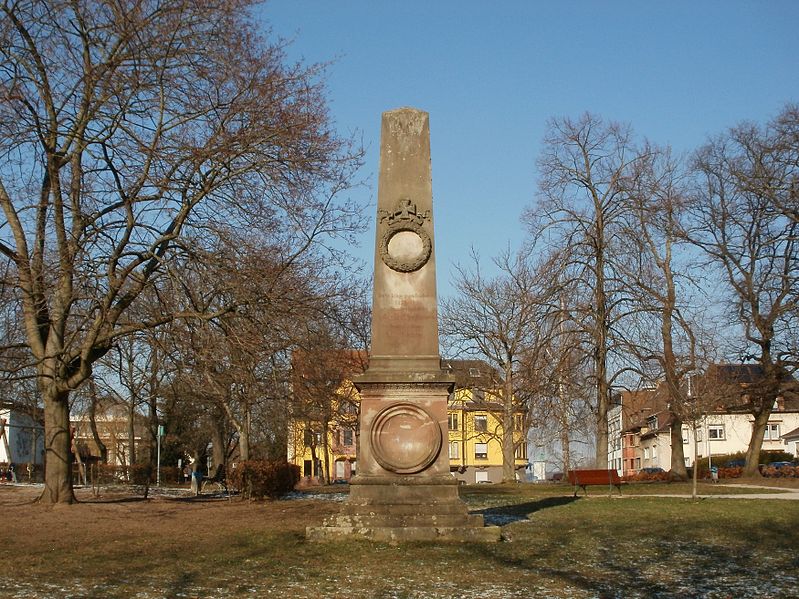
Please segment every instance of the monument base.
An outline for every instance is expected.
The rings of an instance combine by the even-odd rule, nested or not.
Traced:
[[[496,526],[485,526],[482,515],[469,514],[466,506],[458,496],[458,481],[453,478],[441,477],[437,478],[405,476],[387,477],[370,477],[356,476],[350,483],[350,496],[340,513],[326,519],[322,526],[307,528],[306,535],[309,540],[331,540],[344,537],[356,537],[383,542],[415,541],[496,542],[500,540],[501,530]]]

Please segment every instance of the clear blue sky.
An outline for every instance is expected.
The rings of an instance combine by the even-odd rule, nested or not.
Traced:
[[[331,113],[340,131],[360,134],[368,150],[362,175],[370,186],[356,193],[375,210],[381,112],[408,105],[430,112],[436,244],[440,296],[450,294],[451,264],[466,260],[471,244],[487,259],[509,245],[519,247],[526,233],[519,219],[523,209],[534,202],[536,190],[536,160],[548,118],[592,112],[608,119],[630,123],[638,134],[687,152],[715,133],[746,119],[765,122],[788,101],[799,102],[799,1],[567,2],[490,2],[439,0],[369,1],[271,0],[258,10],[259,18],[278,36],[291,39],[288,58],[311,63],[333,61],[327,76]],[[374,232],[371,228],[356,253],[372,268]]]

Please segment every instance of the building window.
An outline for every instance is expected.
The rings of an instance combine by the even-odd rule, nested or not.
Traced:
[[[475,443],[475,459],[488,459],[487,443]]]
[[[449,459],[456,459],[460,458],[460,442],[449,442]]]
[[[343,445],[353,445],[353,429],[344,429],[342,432],[342,439]]]
[[[764,436],[764,440],[770,440],[774,441],[779,440],[780,436],[780,425],[775,423],[776,424],[767,424],[765,430]]]
[[[474,415],[474,428],[476,432],[487,432],[487,415]]]
[[[449,420],[449,430],[455,431],[459,430],[460,414],[456,412],[450,413],[448,418]]]
[[[527,445],[524,441],[515,449],[515,460],[527,460]]]
[[[304,430],[304,443],[306,447],[315,446],[321,445],[321,433],[315,433],[309,429]]]
[[[717,425],[708,425],[708,436],[709,440],[725,440],[725,430],[723,425],[715,424]]]
[[[518,432],[522,432],[524,428],[524,421],[525,419],[523,414],[514,414],[514,430]]]
[[[644,448],[644,460],[649,459],[649,448]]]
[[[488,471],[476,471],[475,474],[475,482],[477,483],[486,482],[490,482],[489,475]]]
[[[682,443],[684,444],[688,444],[689,442],[689,430],[687,426],[683,426],[682,429]]]
[[[480,377],[481,373],[479,369],[475,368],[469,368],[469,375],[472,377]]]

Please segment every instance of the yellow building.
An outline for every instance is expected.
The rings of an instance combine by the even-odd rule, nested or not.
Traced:
[[[341,368],[337,372],[348,372],[347,378],[338,380],[337,386],[326,389],[315,386],[306,378],[295,383],[295,403],[297,407],[291,421],[288,438],[288,460],[300,467],[305,483],[348,481],[357,470],[358,422],[359,395],[351,382],[352,377],[364,368],[359,359],[349,359],[349,367]],[[499,379],[494,370],[481,360],[448,360],[444,364],[456,380],[456,386],[448,401],[448,443],[446,449],[449,453],[451,474],[460,480],[469,483],[502,482],[502,407],[496,394],[492,394],[491,389],[497,389]],[[527,448],[526,435],[528,428],[524,411],[519,410],[514,415],[515,466],[520,478],[527,463]],[[328,381],[334,381],[336,377],[320,377]],[[352,352],[358,358],[362,358],[363,354]]]
[[[502,441],[504,430],[502,424],[503,407],[499,396],[491,391],[501,384],[499,377],[489,365],[479,360],[450,360],[445,362],[456,381],[456,387],[448,402],[449,455],[451,473],[465,483],[501,482],[503,476]],[[524,410],[516,409],[514,415],[514,426],[513,437],[515,449],[515,468],[518,474],[517,478],[522,478],[527,464],[527,432],[529,428]]]
[[[366,353],[354,350],[296,353],[293,358],[294,375],[293,380],[293,402],[288,434],[288,461],[299,466],[303,481],[307,483],[326,483],[349,480],[356,472],[357,432],[360,397],[352,382],[353,377],[365,371]]]

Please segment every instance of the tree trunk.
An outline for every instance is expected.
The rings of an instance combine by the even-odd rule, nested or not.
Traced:
[[[239,430],[239,456],[242,461],[246,461],[250,459],[249,437],[248,433],[244,430]]]
[[[330,462],[329,455],[330,457],[329,438],[329,424],[323,424],[322,446],[322,450],[324,458],[323,467],[324,480],[325,484],[331,484],[330,469]]]
[[[607,381],[600,378],[597,385],[597,427],[596,456],[596,468],[601,469],[608,469],[608,426],[607,419],[609,388]],[[603,362],[602,372],[601,376],[604,377],[606,373]]]
[[[71,504],[76,502],[71,473],[72,456],[69,411],[69,392],[59,392],[54,381],[40,377],[40,387],[45,405],[45,487],[38,501],[44,504]]]
[[[564,476],[571,468],[570,443],[570,430],[568,418],[567,400],[563,383],[559,381],[558,386],[558,399],[559,403],[558,408],[558,416],[560,423],[560,440],[563,463],[563,472]]]
[[[128,409],[127,435],[129,448],[128,453],[129,458],[128,462],[131,467],[135,465],[137,461],[136,458],[135,435],[135,400],[132,396]]]
[[[92,396],[89,411],[89,423],[93,438],[99,452],[101,462],[105,464],[108,462],[108,448],[102,440],[97,427],[96,418],[96,406],[97,402],[96,391],[92,388]],[[93,380],[91,380],[92,387],[94,385]]]
[[[692,477],[692,499],[696,501],[697,495],[697,486],[699,465],[698,454],[699,445],[698,436],[698,421],[694,421],[692,426],[694,443],[694,455]]]
[[[597,207],[595,259],[596,278],[595,295],[596,307],[595,320],[595,369],[597,381],[596,412],[597,433],[596,446],[596,469],[608,469],[608,428],[607,415],[610,391],[607,376],[607,357],[608,315],[605,274],[604,270],[605,256],[604,234],[605,230],[601,209]]]
[[[209,476],[214,476],[219,467],[225,465],[227,457],[226,452],[224,418],[217,418],[214,422],[211,433],[213,472],[209,472]],[[249,455],[248,442],[246,438],[246,433],[240,436],[239,446],[240,452],[240,460],[245,461],[249,459]]]
[[[682,420],[675,415],[672,422],[670,437],[671,443],[671,466],[669,476],[670,480],[676,480],[683,481],[687,480],[687,471],[685,465],[684,449],[682,438],[682,428],[683,424]]]
[[[504,407],[503,414],[503,430],[502,443],[503,465],[503,482],[515,482],[515,457],[514,424],[513,372],[510,359],[508,359],[508,363],[505,368],[505,379],[503,393],[503,403]]]
[[[761,449],[767,424],[771,413],[771,406],[773,402],[769,403],[767,399],[763,406],[769,406],[754,414],[755,418],[753,424],[752,433],[746,455],[746,462],[742,474],[743,477],[762,477],[758,467]]]
[[[149,453],[151,465],[156,466],[157,457],[158,435],[160,423],[157,411],[157,397],[152,391],[153,388],[151,384],[151,393],[147,401],[148,409],[149,431]]]

